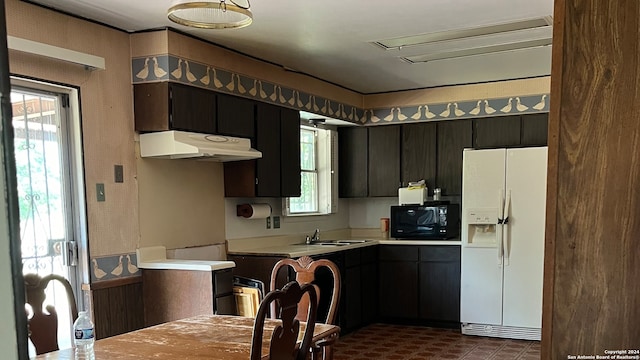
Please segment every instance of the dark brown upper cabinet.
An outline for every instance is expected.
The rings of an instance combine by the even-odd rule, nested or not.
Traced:
[[[522,116],[522,127],[521,144],[524,146],[547,146],[548,128],[548,113],[540,113],[538,114],[528,114]]]
[[[432,122],[428,123],[419,123],[402,125],[402,150],[401,154],[402,162],[402,178],[401,176],[402,186],[407,186],[409,182],[418,181],[422,179],[426,180],[427,186],[431,193],[436,181],[436,124]]]
[[[300,127],[299,112],[264,103],[256,103],[255,120],[255,148],[262,152],[262,158],[248,161],[228,162],[224,164],[225,196],[230,197],[293,197],[300,196]]]
[[[176,83],[165,82],[138,84],[134,85],[134,104],[135,130],[141,132],[172,130],[178,130],[212,134],[217,134],[216,109],[216,93],[210,91]]]
[[[281,194],[282,197],[299,197],[301,194],[301,166],[300,143],[300,115],[299,111],[286,108],[280,108],[281,138],[280,150]]]
[[[472,147],[472,120],[456,120],[454,121],[439,121],[437,124],[437,170],[436,187],[441,188],[443,195],[461,195],[462,185],[462,156],[464,148],[468,148]]]
[[[354,197],[367,197],[368,193],[368,186],[367,182],[368,172],[368,129],[364,127],[342,127],[338,129],[339,173],[339,197],[345,198]]]
[[[388,197],[397,196],[400,183],[400,141],[401,125],[389,125],[385,126],[369,127],[368,166],[368,193],[370,197]]]
[[[217,119],[218,133],[223,135],[246,138],[255,140],[255,113],[254,102],[250,100],[238,97],[222,94],[217,94]]]
[[[487,118],[473,119],[474,131],[474,142],[473,147],[477,149],[483,149],[520,146],[521,128],[521,120],[519,115],[514,116],[508,116]]]

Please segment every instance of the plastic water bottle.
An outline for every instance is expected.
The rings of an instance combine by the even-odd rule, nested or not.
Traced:
[[[78,313],[78,317],[74,324],[75,359],[82,360],[95,360],[94,351],[94,325],[85,310]]]

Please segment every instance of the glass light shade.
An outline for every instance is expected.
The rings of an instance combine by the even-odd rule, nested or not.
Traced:
[[[192,27],[207,29],[241,28],[252,24],[252,14],[249,9],[249,1],[223,1],[201,1],[197,2],[183,1],[179,2],[168,9],[168,18],[172,21],[179,24]],[[246,3],[246,7],[242,4]]]

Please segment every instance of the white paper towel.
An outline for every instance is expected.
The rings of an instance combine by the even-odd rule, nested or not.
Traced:
[[[262,203],[258,204],[243,204],[237,205],[237,215],[249,219],[263,219],[269,217],[271,214],[271,207],[269,204]]]

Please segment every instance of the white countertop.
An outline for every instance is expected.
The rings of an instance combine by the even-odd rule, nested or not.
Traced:
[[[145,269],[160,269],[181,270],[210,271],[226,269],[235,267],[235,263],[232,261],[216,261],[196,260],[174,259],[166,259],[166,248],[162,246],[153,247],[141,248],[136,250],[138,262],[137,264],[138,268]]]
[[[393,239],[385,240],[379,240],[369,239],[362,243],[355,243],[347,245],[324,245],[314,244],[310,245],[302,244],[295,244],[274,246],[250,248],[237,251],[229,251],[228,254],[233,255],[254,255],[271,256],[296,257],[317,255],[330,253],[371,246],[380,244],[387,245],[457,245],[461,245],[461,241],[457,240],[397,240]],[[364,240],[362,239],[353,239],[356,240]]]

